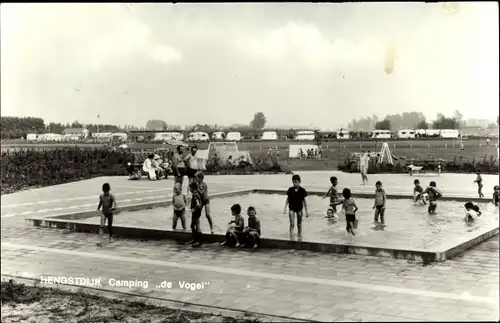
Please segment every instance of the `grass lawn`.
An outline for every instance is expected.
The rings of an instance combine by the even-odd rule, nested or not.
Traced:
[[[74,293],[54,288],[25,285],[11,281],[1,281],[1,322],[6,323],[20,322],[49,323],[55,322],[76,323],[110,323],[114,322],[137,323],[167,323],[222,322],[260,322],[255,319],[237,318],[213,314],[206,314],[151,305],[141,302],[133,302],[124,300],[112,299],[79,292]]]

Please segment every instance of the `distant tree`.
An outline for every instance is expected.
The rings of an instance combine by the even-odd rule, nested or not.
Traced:
[[[494,129],[498,128],[498,122],[497,124],[493,123],[490,123],[487,127],[487,129]]]
[[[429,125],[426,121],[427,120],[423,120],[421,121],[417,124],[415,126],[416,129],[426,129],[424,130],[428,129]]]
[[[453,118],[449,118],[440,113],[439,112],[436,119],[432,124],[433,128],[436,129],[458,129],[460,128],[460,124],[458,120],[454,117]]]
[[[146,128],[146,130],[153,130],[151,131],[158,130],[163,130],[167,125],[165,121],[156,119],[151,119],[153,120],[148,120],[145,126]]]
[[[253,119],[250,123],[250,127],[254,129],[263,129],[267,121],[265,115],[261,112],[257,112],[256,114],[255,112]]]
[[[459,126],[459,127],[463,127],[465,125],[465,121],[463,119],[463,115],[459,110],[455,110],[453,119],[454,118]]]
[[[385,120],[380,121],[375,124],[375,129],[378,130],[391,130],[391,121],[387,119],[383,119]]]
[[[83,128],[83,124],[78,121],[74,121],[70,126],[72,128]]]

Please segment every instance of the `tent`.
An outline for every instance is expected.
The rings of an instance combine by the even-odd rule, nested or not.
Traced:
[[[383,143],[382,147],[378,161],[378,163],[382,163],[385,161],[386,163],[393,164],[393,158],[389,148],[389,146],[387,142],[386,142],[384,143]]]

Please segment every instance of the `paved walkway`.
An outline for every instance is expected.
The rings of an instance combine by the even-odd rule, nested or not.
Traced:
[[[122,178],[98,179],[91,180],[2,196],[2,217],[1,236],[2,273],[26,277],[67,276],[101,277],[102,288],[203,305],[234,309],[292,318],[322,321],[439,321],[460,320],[464,321],[498,320],[499,240],[497,236],[458,257],[443,263],[426,266],[399,260],[351,255],[325,254],[297,251],[260,250],[256,252],[232,250],[213,245],[194,250],[187,246],[163,242],[151,242],[119,240],[102,248],[95,247],[96,235],[27,227],[22,220],[30,215],[64,213],[73,206],[72,210],[95,209],[100,187],[104,181],[109,181],[122,205],[128,203],[126,199],[166,199],[171,193],[171,181],[147,182],[130,182]],[[360,191],[373,191],[372,183],[377,179],[383,180],[387,190],[411,193],[413,177],[380,175],[370,177],[370,187],[357,187],[359,176],[334,173],[303,172],[304,186],[314,189],[328,189],[328,175],[333,174],[339,177],[340,187],[347,185]],[[291,176],[271,175],[267,176],[228,176],[206,177],[212,193],[252,187],[266,188],[287,187]],[[442,175],[437,180],[449,194],[474,196],[473,175]],[[148,280],[148,288],[130,288],[110,286],[110,278],[117,280]],[[209,282],[200,290],[190,291],[179,287],[179,281],[194,283]],[[499,177],[485,177],[485,188],[492,187]],[[163,281],[172,281],[172,289],[155,288]],[[410,182],[407,186],[398,185],[402,180]]]

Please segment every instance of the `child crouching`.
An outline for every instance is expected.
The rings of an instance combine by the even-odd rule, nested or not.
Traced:
[[[481,212],[479,206],[475,205],[471,202],[467,202],[464,206],[466,211],[464,220],[468,222],[474,221],[477,217],[481,216],[482,213]]]
[[[260,240],[261,230],[260,220],[256,216],[256,211],[254,207],[250,206],[247,211],[248,219],[248,226],[244,228],[245,238],[245,242],[243,246],[248,246],[254,249],[258,248]]]

